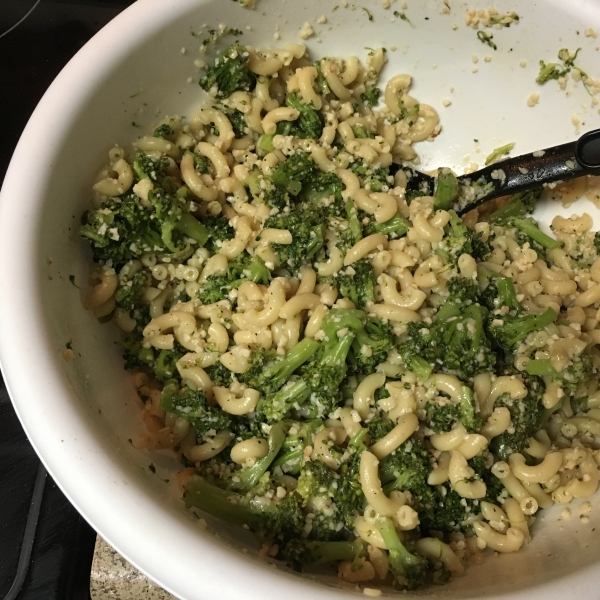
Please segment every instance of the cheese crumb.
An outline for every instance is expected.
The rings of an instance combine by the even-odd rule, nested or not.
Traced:
[[[443,106],[446,107],[450,106],[451,104],[451,100],[448,99],[444,99],[442,102]]]
[[[564,520],[570,519],[571,515],[571,511],[567,508],[566,508],[562,510],[560,514],[560,518]]]
[[[487,62],[491,62],[492,58],[492,56],[488,55],[487,54],[484,58],[484,61]]]
[[[327,18],[325,15],[321,15],[317,20],[318,25],[319,24],[323,24],[327,23]]]
[[[382,591],[378,589],[365,587],[363,590],[364,595],[374,597],[378,597],[382,595]]]
[[[456,23],[452,23],[451,27],[452,29],[453,30],[457,30],[458,27]]]
[[[478,72],[478,68],[477,67],[473,67],[472,69],[472,73],[476,73]]]
[[[532,93],[529,97],[527,101],[527,106],[532,107],[538,104],[540,96],[540,94],[536,92],[537,93]]]
[[[576,115],[573,115],[571,120],[573,125],[575,126],[575,130],[576,134],[579,134],[581,129],[581,122],[580,118]]]
[[[475,65],[478,61],[478,56],[474,54],[472,57],[472,61]]]
[[[525,68],[527,65],[527,61],[525,60],[521,60],[520,63],[519,63],[522,68]]]
[[[580,507],[580,512],[581,516],[587,516],[591,513],[592,507],[590,503],[588,502],[584,502]]]
[[[305,40],[314,35],[314,30],[312,26],[309,22],[306,22],[301,28],[299,31],[299,37]]]
[[[62,352],[63,355],[63,359],[67,362],[73,361],[75,357],[73,352],[71,349],[67,349]]]
[[[585,36],[588,37],[597,38],[597,33],[594,29],[590,28],[587,28],[584,33],[585,33]]]
[[[382,6],[385,10],[386,9],[390,8],[392,1],[393,0],[382,0]]]

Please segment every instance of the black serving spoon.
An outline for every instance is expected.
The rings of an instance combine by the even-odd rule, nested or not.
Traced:
[[[407,167],[398,167],[406,173],[407,181],[406,190],[408,198],[423,195],[434,196],[436,208],[453,208],[459,215],[463,215],[487,201],[501,196],[525,191],[549,183],[568,180],[586,175],[600,175],[600,128],[584,134],[576,141],[496,162],[470,174],[455,176],[447,169],[441,169],[437,177],[431,176]]]

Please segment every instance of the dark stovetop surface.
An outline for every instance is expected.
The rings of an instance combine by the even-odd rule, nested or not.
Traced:
[[[96,534],[70,504],[40,464],[15,414],[3,382],[0,377],[0,600],[88,600],[90,571]],[[51,82],[73,55],[104,25],[130,4],[133,0],[0,0],[0,112],[3,133],[0,148],[0,184],[4,178],[9,161],[21,133],[36,105]]]

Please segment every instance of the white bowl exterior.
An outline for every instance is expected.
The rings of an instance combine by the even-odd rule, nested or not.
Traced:
[[[464,11],[440,16],[438,3],[428,2],[408,10],[414,29],[374,5],[374,26],[360,9],[331,11],[334,2],[281,3],[275,0],[260,0],[256,11],[244,11],[235,2],[187,0],[142,0],[123,12],[83,48],[58,77],[40,103],[21,138],[5,180],[0,201],[0,254],[4,256],[4,283],[0,290],[0,361],[9,392],[32,444],[65,494],[99,532],[130,561],[178,597],[195,600],[217,597],[253,600],[283,593],[291,600],[314,593],[325,599],[347,597],[353,589],[337,590],[268,566],[195,525],[176,499],[172,484],[167,485],[146,469],[152,460],[162,474],[173,464],[166,455],[139,453],[128,442],[139,430],[134,392],[124,373],[112,326],[100,327],[91,314],[82,309],[80,292],[68,279],[72,274],[78,286],[87,280],[88,256],[77,232],[80,215],[87,208],[92,177],[105,161],[108,148],[116,143],[126,146],[143,130],[132,127],[132,121],[148,126],[165,114],[186,114],[198,101],[197,77],[192,64],[201,40],[189,34],[204,24],[225,23],[245,30],[242,42],[268,46],[278,24],[284,41],[295,41],[300,24],[325,12],[330,22],[309,45],[315,55],[362,55],[364,46],[398,44],[386,73],[409,72],[415,77],[414,96],[437,107],[444,130],[436,142],[419,146],[424,166],[452,165],[459,171],[469,162],[479,162],[493,147],[516,140],[515,154],[564,142],[574,137],[571,113],[585,114],[585,130],[600,126],[599,114],[581,109],[582,95],[577,101],[545,86],[539,108],[527,108],[526,99],[533,90],[538,58],[552,59],[560,46],[585,46],[573,31],[600,24],[600,8],[591,1],[569,4],[570,15],[557,0],[516,8],[524,17],[520,24],[494,35],[500,48],[489,65],[480,64],[487,51],[463,25]],[[548,525],[535,528],[534,541],[519,553],[491,559],[449,585],[419,593],[453,598],[525,598],[594,597],[600,586],[600,539],[591,528],[600,526],[600,510],[593,511],[591,524],[581,524],[573,509],[574,518],[557,523],[558,508],[539,519]],[[421,23],[430,28],[436,44],[423,44]],[[61,353],[71,341],[76,360],[65,362]],[[582,51],[582,67],[594,75],[594,65]],[[479,55],[479,73],[472,73],[471,54]],[[547,220],[557,209],[546,205],[540,214]],[[504,1],[495,3],[500,10],[514,8]],[[453,99],[449,109],[442,108],[443,98]],[[526,69],[518,66],[520,59],[529,61]],[[225,527],[227,540],[236,533]],[[451,30],[451,22],[459,23],[459,31]]]

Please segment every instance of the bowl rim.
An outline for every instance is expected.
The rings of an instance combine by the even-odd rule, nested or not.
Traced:
[[[0,368],[16,412],[38,456],[63,493],[99,534],[133,565],[172,594],[189,599],[215,595],[231,598],[257,599],[281,592],[283,584],[290,600],[304,598],[312,591],[327,599],[348,597],[354,590],[330,588],[311,580],[263,565],[215,538],[200,535],[185,516],[166,511],[163,502],[145,492],[141,485],[130,479],[131,472],[112,455],[103,452],[101,443],[79,415],[82,409],[72,410],[74,402],[57,406],[63,421],[57,419],[55,431],[65,442],[47,436],[47,424],[27,408],[27,398],[40,393],[40,381],[46,395],[67,396],[75,401],[75,394],[58,365],[39,296],[40,260],[37,236],[41,226],[41,211],[34,211],[44,200],[53,162],[54,149],[63,147],[73,116],[88,103],[93,86],[146,38],[189,12],[201,10],[210,0],[138,0],[119,14],[83,46],[58,75],[39,102],[21,136],[8,168],[0,195],[0,255],[21,257],[4,263],[4,279],[20,282],[16,289],[0,286]],[[591,566],[546,584],[531,586],[520,592],[486,596],[492,598],[532,598],[552,588],[553,594],[568,594],[577,589],[593,593],[596,566]],[[195,555],[174,556],[172,549],[181,545],[207,551],[200,561]],[[94,454],[94,470],[82,468],[82,452]],[[32,344],[36,348],[35,378],[26,361],[32,354]],[[146,518],[158,512],[165,519],[149,528]],[[100,478],[109,485],[96,502]],[[29,176],[31,163],[36,163],[37,176]],[[83,441],[68,434],[73,431],[83,433]],[[47,145],[40,145],[38,139],[51,140]],[[27,194],[23,194],[23,180],[27,182]],[[231,576],[231,566],[236,568],[236,577]],[[68,96],[63,89],[76,90]],[[11,198],[23,198],[18,202],[11,202]],[[97,67],[92,73],[90,63]]]

